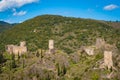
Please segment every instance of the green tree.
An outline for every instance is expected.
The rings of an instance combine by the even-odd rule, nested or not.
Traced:
[[[38,51],[37,50],[36,56],[39,57],[40,55]]]
[[[60,76],[61,72],[60,67],[58,62],[56,65],[57,71],[57,75]]]
[[[22,66],[24,69],[25,65],[25,55],[23,53],[22,58]]]
[[[18,52],[18,62],[20,58],[20,54]]]
[[[0,73],[2,73],[2,65],[0,63]]]
[[[4,62],[5,62],[5,60],[2,52],[0,52],[0,64]]]
[[[15,56],[12,52],[11,59],[11,66],[12,68],[16,68],[16,65]]]

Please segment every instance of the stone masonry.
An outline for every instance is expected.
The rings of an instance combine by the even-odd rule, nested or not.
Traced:
[[[49,46],[48,44],[49,49],[49,53],[54,53],[54,40],[49,40]]]
[[[22,42],[20,42],[20,46],[14,45],[7,45],[6,47],[6,51],[11,54],[13,53],[14,54],[18,54],[19,52],[20,55],[26,53],[27,51],[26,42],[24,41]]]
[[[112,54],[112,51],[104,51],[104,65],[109,69],[113,67],[113,63],[112,56],[113,58]]]
[[[88,46],[90,47],[85,47],[84,50],[88,55],[94,55],[95,54],[94,49],[94,47],[92,47]]]

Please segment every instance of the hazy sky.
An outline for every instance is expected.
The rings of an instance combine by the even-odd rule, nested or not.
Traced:
[[[22,22],[30,18],[32,18],[39,15],[47,14],[51,14],[67,16],[76,17],[85,18],[89,18],[101,20],[112,20],[117,21],[115,20],[120,20],[120,0],[0,0],[0,20],[2,21],[6,21],[11,23],[15,23]]]

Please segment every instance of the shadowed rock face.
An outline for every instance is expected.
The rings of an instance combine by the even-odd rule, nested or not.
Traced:
[[[18,54],[19,52],[20,55],[27,52],[27,48],[25,44],[27,43],[24,42],[20,42],[20,46],[14,45],[7,45],[6,47],[6,51],[11,54],[13,53],[14,54]]]

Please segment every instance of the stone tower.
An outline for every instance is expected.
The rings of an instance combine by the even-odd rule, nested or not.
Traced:
[[[49,40],[49,46],[48,44],[49,49],[49,53],[54,53],[54,40]]]
[[[25,41],[21,41],[23,42],[20,42],[20,46],[22,47],[26,46],[26,42]]]
[[[54,40],[49,40],[49,50],[54,49]]]
[[[113,58],[112,54],[112,51],[104,51],[104,64],[107,68],[108,66],[108,70],[109,69],[113,67],[113,63],[112,56]]]

